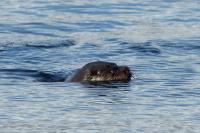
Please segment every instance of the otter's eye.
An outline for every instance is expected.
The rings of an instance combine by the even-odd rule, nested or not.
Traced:
[[[100,75],[102,73],[99,71],[97,71],[97,75]]]
[[[114,74],[114,71],[112,70],[109,72],[112,74]]]

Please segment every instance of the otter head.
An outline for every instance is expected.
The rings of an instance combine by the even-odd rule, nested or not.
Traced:
[[[71,80],[72,81],[90,81],[94,82],[103,81],[127,81],[131,80],[132,74],[127,66],[118,66],[117,64],[109,62],[97,61],[96,62],[92,62],[87,64],[80,69],[74,76]]]

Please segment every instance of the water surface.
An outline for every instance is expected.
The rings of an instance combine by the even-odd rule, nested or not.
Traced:
[[[83,1],[77,0],[28,0],[30,1],[21,0],[15,1],[5,0],[0,2],[0,109],[0,128],[1,132],[18,132],[22,133],[33,132],[54,132],[101,133],[103,132],[114,133],[122,132],[127,133],[137,132],[144,133],[194,132],[199,133],[200,117],[199,113],[200,107],[200,66],[200,3],[198,0],[184,1],[173,1],[169,0],[159,1],[145,1],[119,0],[105,1],[87,0]],[[67,81],[74,72],[85,64],[95,60],[109,61],[114,62],[120,65],[128,65],[136,78],[128,83],[96,84],[91,84],[71,83]]]

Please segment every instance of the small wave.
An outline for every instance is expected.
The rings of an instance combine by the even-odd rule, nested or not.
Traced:
[[[63,47],[67,47],[75,45],[74,41],[68,40],[60,40],[62,41],[53,42],[55,41],[47,42],[43,42],[33,43],[29,43],[25,44],[26,47],[30,47],[42,49],[41,48],[47,49],[54,48]]]
[[[134,52],[145,55],[150,55],[154,56],[162,54],[161,53],[161,49],[157,47],[154,46],[158,46],[153,44],[155,43],[151,42],[139,43],[135,43],[124,41],[122,41],[118,38],[112,38],[110,39],[106,39],[106,41],[108,41],[120,46],[121,48],[122,46],[123,51],[125,48],[125,53],[128,52]],[[123,53],[121,50],[120,53]]]
[[[63,74],[59,73],[51,73],[43,72],[39,72],[35,74],[35,78],[36,77],[38,81],[43,82],[64,82],[66,79],[65,75],[64,77]]]
[[[35,31],[30,28],[26,27],[22,25],[8,24],[0,24],[0,28],[1,32],[7,32],[12,33],[23,34],[27,35],[28,34],[38,36],[45,36],[54,37],[58,37],[58,36],[52,33],[48,32],[47,33],[41,30],[42,31]]]
[[[54,72],[45,72],[36,70],[20,69],[0,69],[0,73],[1,75],[5,74],[6,76],[6,78],[13,77],[11,78],[23,79],[27,79],[24,77],[29,77],[33,78],[33,81],[35,78],[35,81],[44,82],[64,82],[66,80],[66,76],[62,73]],[[2,78],[5,76],[0,77]]]
[[[149,42],[141,44],[134,44],[131,46],[129,48],[141,53],[145,54],[146,55],[160,55],[161,54],[161,50],[158,48],[154,47],[150,45],[149,46]]]
[[[63,47],[69,47],[75,45],[75,41],[71,40],[48,40],[46,41],[27,42],[10,42],[0,43],[0,52],[3,51],[9,50],[11,48],[16,48],[23,47],[27,49],[28,48],[46,49],[56,48]]]
[[[4,52],[6,50],[0,49],[0,52]]]
[[[192,40],[179,40],[171,42],[162,42],[161,46],[165,48],[175,49],[184,50],[200,50],[200,46],[199,44],[200,40],[196,40],[194,39]]]

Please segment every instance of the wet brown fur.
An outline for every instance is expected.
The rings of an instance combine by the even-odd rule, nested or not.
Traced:
[[[87,64],[80,69],[75,74],[71,79],[71,81],[75,82],[84,81],[95,81],[93,82],[102,81],[127,81],[131,80],[132,74],[129,68],[130,67],[124,66],[119,66],[116,64],[111,62],[97,61],[96,62],[92,62]]]

